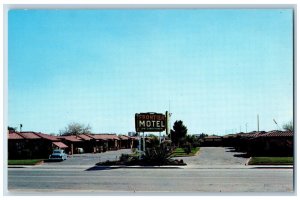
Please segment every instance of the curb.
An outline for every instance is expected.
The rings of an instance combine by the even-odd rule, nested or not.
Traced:
[[[107,169],[117,169],[121,168],[136,169],[181,169],[187,166],[179,166],[181,165],[176,166],[172,165],[173,166],[126,166],[120,165],[116,165],[114,166],[95,166],[92,168]]]
[[[249,159],[248,158],[245,164],[247,166],[248,166],[250,161],[252,158],[251,156]]]
[[[42,165],[43,163],[44,165],[44,161],[43,160],[33,165],[7,165],[8,168],[29,168]]]
[[[34,167],[34,165],[8,165],[8,168],[29,168]]]

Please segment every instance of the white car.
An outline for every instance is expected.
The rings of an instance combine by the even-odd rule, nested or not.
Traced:
[[[58,149],[52,151],[54,152],[49,156],[49,160],[62,160],[60,161],[65,160],[67,159],[67,154],[65,154],[64,150]]]

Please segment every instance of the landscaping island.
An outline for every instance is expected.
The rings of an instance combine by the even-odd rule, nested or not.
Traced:
[[[139,154],[135,153],[136,154],[122,154],[119,159],[120,160],[114,161],[109,161],[96,163],[97,166],[112,166],[116,165],[133,166],[186,166],[186,162],[185,164],[182,159],[178,160],[179,159],[173,159],[174,157],[178,157],[193,156],[200,151],[200,147],[193,148],[189,151],[183,148],[176,148],[172,150],[162,147],[154,147],[156,148],[147,149],[147,150],[143,156],[142,154],[140,159]]]

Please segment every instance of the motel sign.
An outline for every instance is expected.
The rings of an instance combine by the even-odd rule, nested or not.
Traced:
[[[161,132],[165,130],[166,128],[166,117],[164,114],[156,113],[137,113],[139,114],[135,114],[135,120],[136,132]]]

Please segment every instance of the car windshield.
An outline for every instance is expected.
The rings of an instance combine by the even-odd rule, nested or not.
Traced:
[[[62,151],[60,150],[54,150],[53,153],[62,153]]]

